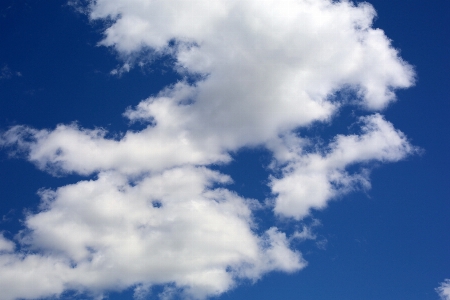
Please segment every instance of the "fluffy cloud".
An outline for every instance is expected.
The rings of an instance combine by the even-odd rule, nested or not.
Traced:
[[[2,252],[6,252],[6,253],[14,251],[15,247],[14,243],[4,238],[3,234],[1,235],[0,236],[0,253]]]
[[[42,253],[38,255],[7,254],[1,256],[0,288],[2,292],[1,299],[32,298],[58,295],[66,289],[70,289],[99,294],[106,290],[118,290],[129,286],[161,284],[173,282],[187,294],[198,298],[221,293],[231,288],[237,278],[257,279],[264,273],[275,270],[291,272],[301,269],[305,264],[299,253],[290,249],[286,236],[273,227],[259,237],[254,232],[248,201],[223,188],[210,188],[214,184],[230,181],[226,176],[203,168],[185,167],[166,171],[157,176],[150,176],[130,185],[126,177],[116,172],[101,173],[96,180],[85,181],[59,188],[55,191],[45,190],[40,192],[42,199],[41,212],[28,216],[25,222],[27,229],[17,237],[23,249]],[[10,242],[1,240],[4,250],[13,251]],[[27,289],[23,286],[33,286]]]
[[[383,119],[379,114],[360,118],[363,124],[361,135],[338,135],[323,153],[302,153],[302,148],[298,145],[290,143],[286,151],[289,155],[289,161],[282,171],[282,176],[278,178],[272,177],[270,184],[273,192],[277,194],[275,201],[275,213],[299,219],[307,215],[311,208],[318,209],[325,207],[328,200],[347,192],[358,186],[370,187],[367,171],[351,174],[345,171],[346,167],[359,163],[376,160],[382,162],[397,161],[417,150],[408,143],[403,133],[395,130],[391,124]]]
[[[416,151],[403,134],[376,112],[360,118],[361,133],[356,135],[337,135],[327,147],[311,147],[312,140],[298,134],[296,129],[324,121],[330,122],[342,105],[355,105],[370,111],[386,108],[395,98],[394,89],[411,87],[415,78],[412,67],[402,60],[382,31],[371,27],[376,11],[367,3],[355,5],[350,1],[308,0],[187,1],[175,0],[91,0],[88,10],[91,20],[108,20],[102,45],[115,48],[124,62],[124,68],[112,72],[121,74],[149,56],[169,55],[174,58],[174,69],[189,79],[174,84],[125,111],[124,116],[132,122],[144,122],[148,126],[140,131],[129,131],[119,138],[108,138],[104,129],[86,129],[74,124],[61,124],[52,130],[16,126],[1,134],[0,145],[22,154],[42,170],[58,174],[97,175],[96,179],[41,192],[42,203],[39,211],[26,217],[24,230],[16,237],[18,244],[0,237],[0,299],[50,297],[71,290],[97,296],[107,291],[134,287],[137,299],[149,291],[153,285],[167,285],[160,298],[166,298],[175,292],[198,299],[220,294],[235,286],[240,279],[255,280],[270,271],[294,272],[307,265],[300,253],[291,247],[290,240],[315,238],[308,230],[289,236],[273,227],[263,233],[254,222],[251,211],[257,208],[256,200],[245,199],[224,187],[231,178],[208,168],[213,164],[224,164],[231,161],[231,153],[243,147],[263,146],[273,153],[272,174],[270,178],[275,214],[299,220],[315,209],[323,208],[329,200],[362,186],[369,187],[369,161],[390,162],[397,161]],[[363,163],[361,172],[350,173],[347,168]],[[347,93],[349,97],[337,97],[340,91]]]
[[[441,284],[436,290],[440,296],[442,300],[450,300],[450,279],[446,279],[445,281],[441,283]]]
[[[113,18],[115,23],[105,31],[105,37],[101,44],[115,47],[122,55],[130,57],[146,48],[159,53],[169,53],[175,56],[179,68],[187,72],[210,75],[201,85],[210,91],[206,100],[216,109],[242,108],[245,115],[253,113],[253,117],[268,110],[272,114],[292,113],[282,118],[284,122],[302,123],[305,119],[295,115],[300,112],[292,107],[303,107],[308,103],[319,103],[331,93],[345,86],[351,87],[359,94],[362,105],[372,109],[384,108],[395,97],[391,89],[411,86],[413,74],[410,66],[401,60],[382,30],[370,28],[376,11],[367,3],[356,5],[349,1],[335,2],[327,0],[289,0],[281,2],[272,0],[254,1],[235,1],[223,0],[212,2],[205,0],[190,1],[98,0],[91,4],[91,19]],[[311,108],[306,114],[311,117],[318,117]],[[276,98],[277,110],[270,110]],[[257,109],[252,104],[258,104]]]
[[[355,103],[371,109],[383,108],[394,99],[393,89],[408,87],[414,82],[412,68],[401,60],[382,31],[370,27],[375,12],[369,4],[354,5],[346,1],[333,3],[324,0],[306,1],[217,1],[212,4],[208,1],[99,1],[91,2],[90,15],[91,19],[110,18],[115,20],[105,32],[105,38],[100,44],[114,47],[126,59],[131,59],[146,49],[172,55],[176,60],[175,68],[186,74],[199,74],[204,77],[193,85],[181,81],[140,103],[136,108],[129,108],[125,115],[132,121],[148,121],[151,125],[141,132],[129,132],[119,140],[104,139],[104,130],[86,130],[73,125],[60,125],[53,131],[16,127],[4,135],[3,143],[11,144],[17,142],[19,147],[29,153],[28,158],[41,168],[88,174],[99,171],[116,170],[129,174],[164,170],[166,168],[188,164],[204,165],[229,161],[228,152],[244,147],[271,143],[279,137],[299,127],[330,119],[342,103],[332,96],[341,89],[353,91]]]

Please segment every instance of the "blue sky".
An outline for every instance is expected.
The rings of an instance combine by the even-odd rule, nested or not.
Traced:
[[[103,296],[112,299],[214,298],[219,299],[409,299],[450,299],[450,254],[449,150],[449,3],[445,1],[370,1],[377,14],[368,6],[324,1],[258,1],[179,2],[106,0],[98,1],[4,1],[0,5],[0,256],[0,299],[59,297],[63,299],[83,299]]]

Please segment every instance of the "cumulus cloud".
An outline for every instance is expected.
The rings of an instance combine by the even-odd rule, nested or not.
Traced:
[[[0,299],[35,298],[56,296],[71,290],[97,297],[108,291],[135,287],[135,298],[144,298],[154,285],[165,285],[161,299],[177,293],[198,299],[220,294],[232,288],[241,280],[257,280],[266,273],[274,271],[295,272],[306,266],[300,252],[291,246],[290,241],[316,238],[308,228],[289,236],[275,227],[262,232],[253,218],[254,200],[246,199],[225,187],[232,179],[209,167],[231,162],[233,152],[245,147],[266,147],[273,155],[269,185],[273,194],[273,211],[278,216],[300,220],[316,209],[324,208],[328,201],[355,189],[369,187],[370,162],[395,162],[416,151],[404,135],[375,111],[383,109],[395,100],[395,89],[406,88],[414,84],[413,68],[402,60],[382,30],[371,28],[375,10],[368,3],[354,4],[348,1],[312,0],[183,1],[179,0],[95,0],[85,9],[92,20],[107,20],[108,26],[100,45],[115,48],[124,65],[111,73],[119,75],[128,72],[138,60],[167,54],[175,60],[173,68],[187,79],[176,83],[125,110],[124,116],[132,122],[143,122],[147,127],[140,131],[129,131],[117,138],[110,138],[102,128],[87,129],[75,124],[61,124],[50,130],[16,125],[1,135],[0,144],[25,157],[39,168],[54,174],[95,175],[95,179],[82,181],[53,190],[40,190],[42,202],[38,212],[27,215],[24,228],[16,237],[17,244],[0,237]],[[311,147],[312,139],[298,134],[297,129],[325,121],[330,122],[343,105],[355,105],[370,112],[359,119],[360,134],[337,135],[327,147]],[[349,93],[352,97],[338,97],[340,90]],[[349,167],[362,166],[358,172],[350,172]]]
[[[161,284],[173,282],[187,294],[198,298],[222,293],[232,287],[237,278],[256,280],[264,273],[275,270],[291,272],[301,269],[305,264],[300,253],[290,249],[286,236],[273,227],[259,237],[252,229],[251,212],[245,199],[224,188],[209,188],[215,183],[226,183],[230,178],[204,168],[186,167],[168,170],[156,176],[147,177],[131,186],[126,177],[116,172],[101,173],[96,180],[85,181],[59,188],[55,191],[45,190],[40,192],[42,199],[41,212],[28,216],[25,222],[27,230],[18,235],[18,239],[24,249],[42,254],[21,256],[17,254],[2,255],[0,285],[3,299],[47,297],[61,294],[65,289],[86,290],[94,294],[100,294],[106,290],[118,290],[131,286]],[[11,252],[12,248],[8,241],[0,240],[2,247]],[[25,270],[31,270],[25,278],[20,277]],[[23,286],[34,286],[28,290]]]
[[[413,78],[411,67],[401,60],[382,30],[370,28],[376,11],[366,2],[356,5],[348,1],[334,2],[327,0],[290,0],[281,2],[272,0],[256,1],[236,1],[223,0],[212,3],[206,0],[196,1],[155,1],[135,0],[131,2],[120,0],[98,0],[91,4],[91,19],[111,18],[116,22],[106,30],[102,45],[112,46],[123,55],[128,56],[148,48],[158,53],[169,53],[175,56],[178,68],[192,73],[209,74],[209,78],[201,85],[216,92],[214,101],[208,96],[208,102],[229,101],[255,100],[262,112],[272,97],[277,98],[278,110],[271,112],[285,111],[285,103],[290,108],[311,102],[316,102],[346,85],[356,90],[360,97],[361,104],[371,109],[383,108],[394,99],[393,89],[411,86]],[[309,111],[308,116],[314,116],[314,111]]]
[[[436,289],[437,293],[438,293],[442,300],[450,300],[450,279],[446,279],[445,281],[441,283],[441,285],[437,288]]]
[[[290,159],[283,169],[281,178],[272,177],[270,184],[273,192],[277,194],[275,201],[275,213],[299,219],[307,215],[311,208],[318,209],[325,207],[328,200],[350,191],[359,186],[363,188],[370,187],[367,171],[352,174],[346,173],[346,168],[357,163],[367,162],[376,160],[382,162],[397,161],[417,150],[409,144],[403,133],[394,129],[392,124],[383,119],[379,114],[376,114],[359,119],[363,123],[361,135],[338,135],[323,153],[302,153],[302,147],[290,144],[286,152],[290,153]]]

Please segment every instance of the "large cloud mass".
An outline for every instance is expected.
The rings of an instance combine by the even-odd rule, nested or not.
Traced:
[[[394,89],[411,87],[414,79],[413,69],[399,57],[382,30],[371,28],[375,12],[367,2],[356,5],[349,1],[309,0],[272,1],[268,0],[194,0],[98,0],[90,2],[88,9],[91,20],[108,20],[109,25],[100,44],[114,48],[124,61],[126,70],[149,57],[168,55],[174,58],[174,68],[187,79],[167,87],[159,93],[126,110],[124,114],[131,122],[143,122],[149,125],[141,131],[129,131],[119,139],[109,139],[103,129],[87,129],[74,125],[58,125],[54,130],[42,130],[16,125],[2,135],[0,143],[22,153],[40,169],[59,174],[96,175],[96,179],[41,192],[42,203],[39,212],[27,216],[24,229],[16,238],[17,244],[0,236],[0,299],[50,297],[71,289],[97,297],[106,291],[135,287],[138,296],[155,285],[168,285],[187,297],[202,298],[219,294],[233,287],[239,279],[257,280],[265,273],[273,271],[295,272],[306,265],[300,253],[291,247],[290,241],[301,233],[294,233],[291,238],[274,226],[262,233],[252,216],[252,210],[263,207],[254,200],[243,198],[225,187],[230,177],[208,168],[213,165],[231,162],[231,153],[243,147],[265,146],[273,155],[269,185],[273,194],[273,211],[278,216],[301,220],[314,209],[324,208],[329,200],[360,187],[370,187],[368,162],[396,162],[415,151],[404,135],[375,111],[386,108],[395,98]],[[319,122],[331,122],[342,105],[355,105],[371,113],[359,119],[360,134],[337,135],[327,147],[311,147],[312,140],[298,134],[297,129]],[[363,171],[350,173],[347,168],[363,162]]]

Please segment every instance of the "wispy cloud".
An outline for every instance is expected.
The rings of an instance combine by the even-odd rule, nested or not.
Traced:
[[[21,72],[16,71],[12,71],[8,66],[9,65],[5,65],[1,68],[0,73],[0,80],[5,79],[9,79],[16,76],[19,77],[23,76],[22,75]]]
[[[296,272],[307,265],[301,254],[290,243],[296,239],[313,239],[315,235],[307,228],[290,236],[274,226],[262,232],[253,217],[254,204],[226,187],[233,179],[209,168],[212,164],[224,164],[231,161],[231,153],[245,147],[262,146],[273,154],[272,172],[269,185],[272,191],[273,211],[277,216],[299,220],[311,213],[311,209],[324,208],[329,200],[358,188],[370,188],[370,162],[395,162],[417,151],[404,135],[376,111],[384,109],[395,100],[394,89],[407,88],[415,82],[413,68],[401,59],[382,30],[370,27],[376,11],[367,3],[335,2],[327,0],[248,1],[190,1],[98,0],[90,2],[87,8],[91,20],[109,20],[101,45],[114,48],[126,63],[114,73],[120,74],[132,68],[134,58],[145,55],[170,55],[175,61],[173,68],[185,77],[198,79],[179,81],[124,112],[124,116],[132,122],[138,121],[148,124],[142,131],[128,131],[122,138],[110,139],[104,129],[87,129],[74,124],[59,124],[53,130],[14,126],[1,136],[0,145],[21,153],[40,169],[57,174],[97,175],[94,179],[41,192],[41,210],[26,217],[25,228],[17,237],[17,245],[3,237],[0,241],[0,288],[3,299],[51,297],[72,289],[96,297],[108,291],[135,287],[137,299],[151,290],[151,285],[167,285],[160,298],[179,293],[199,299],[220,294],[236,286],[241,279],[254,281],[271,271]],[[313,139],[297,134],[296,129],[324,121],[332,122],[333,117],[342,105],[355,105],[367,111],[359,120],[360,134],[337,135],[328,146],[309,151]],[[352,90],[352,101],[334,96],[339,90]],[[347,167],[364,164],[358,173],[350,173]]]
[[[436,288],[437,293],[438,293],[442,300],[450,300],[450,279],[447,279],[443,282],[442,282],[438,288]]]

